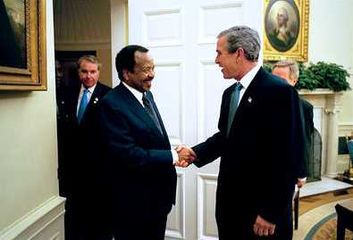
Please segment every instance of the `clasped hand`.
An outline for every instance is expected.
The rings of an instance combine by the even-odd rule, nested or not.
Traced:
[[[175,166],[182,167],[188,167],[191,163],[197,159],[197,157],[195,153],[190,147],[184,145],[180,145],[175,148],[178,154],[178,160],[175,164]]]
[[[275,231],[276,225],[271,223],[267,221],[259,215],[258,215],[253,226],[253,230],[255,234],[255,235],[262,236],[269,236],[273,235]]]

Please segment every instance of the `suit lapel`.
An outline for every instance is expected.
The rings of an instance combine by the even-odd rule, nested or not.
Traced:
[[[149,91],[147,94],[149,95],[149,99],[150,99],[157,116],[159,123],[160,124],[163,135],[163,137],[168,137],[165,127],[162,120],[161,116],[157,107],[154,100],[152,93]]]
[[[87,117],[88,116],[89,116],[91,111],[96,107],[96,105],[100,99],[102,90],[101,85],[98,81],[96,86],[97,87],[95,87],[87,106],[85,110],[84,114],[82,118],[81,123],[84,122]],[[76,99],[76,103],[75,105],[77,108],[78,101],[78,97],[79,93],[78,92]],[[77,117],[75,113],[76,118],[77,120]]]
[[[222,103],[221,110],[220,118],[219,123],[219,129],[226,134],[228,125],[228,119],[230,103],[231,93],[232,93],[232,89],[234,89],[234,84],[233,84],[225,90]]]
[[[259,90],[259,85],[264,83],[260,83],[266,80],[263,80],[264,71],[261,67],[250,84],[244,93],[244,94],[239,104],[238,108],[239,112],[243,111],[240,109],[248,107],[256,103],[258,96],[259,92],[261,95],[261,90]]]
[[[97,84],[92,94],[86,110],[86,112],[94,106],[95,106],[100,99],[98,98],[100,98],[101,90],[101,86],[99,82],[97,82]]]
[[[244,110],[252,106],[256,103],[257,99],[257,97],[258,87],[263,77],[264,71],[261,67],[260,69],[255,76],[248,87],[245,91],[240,101],[232,123],[231,131],[239,120],[240,119],[245,116],[243,114]],[[230,91],[229,93],[228,91],[227,101],[228,103],[226,107],[228,113],[227,115],[228,117],[229,111]]]
[[[152,129],[153,131],[157,133],[164,138],[166,137],[162,135],[156,125],[152,119],[145,110],[143,106],[141,104],[136,98],[124,85],[124,84],[120,83],[118,87],[119,91],[120,90],[125,102],[127,103],[127,108],[128,108],[139,118],[146,124],[148,128]],[[155,105],[154,101],[152,101],[153,106],[156,110],[157,115],[161,124],[161,125],[164,135],[166,135],[166,131],[165,130],[159,114],[158,110]]]

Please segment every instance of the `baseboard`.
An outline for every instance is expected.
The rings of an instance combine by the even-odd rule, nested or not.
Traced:
[[[0,240],[64,240],[64,214],[65,210],[64,206],[65,198],[54,196],[44,203],[5,229],[0,232]]]

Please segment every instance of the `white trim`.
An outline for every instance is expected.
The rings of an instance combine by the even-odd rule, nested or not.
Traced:
[[[52,223],[58,224],[58,228],[55,228],[55,232],[52,233],[52,236],[56,236],[60,235],[64,236],[64,208],[65,198],[54,196],[45,202],[37,207],[21,218],[16,221],[8,227],[3,229],[0,233],[0,240],[8,240],[33,239],[31,238],[40,239],[40,238],[35,237],[45,231]],[[62,230],[58,233],[58,229]]]
[[[338,124],[340,125],[338,126],[339,130],[339,136],[351,136],[353,133],[353,122],[343,122]]]

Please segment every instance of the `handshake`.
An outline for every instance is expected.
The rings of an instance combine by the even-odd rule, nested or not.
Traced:
[[[197,157],[195,153],[190,147],[184,145],[180,145],[175,148],[175,149],[178,154],[178,160],[175,164],[175,166],[179,167],[183,167],[183,168],[187,167],[193,162],[197,159]]]

